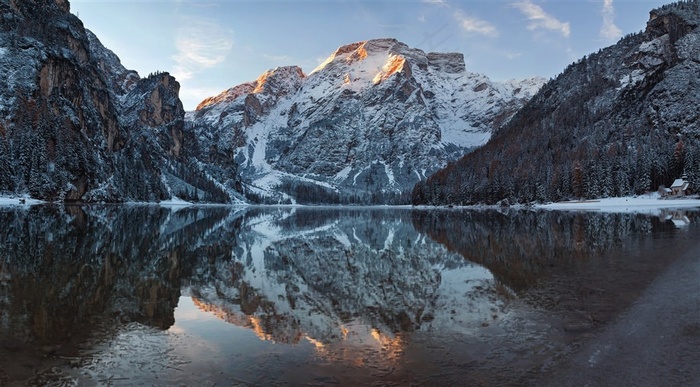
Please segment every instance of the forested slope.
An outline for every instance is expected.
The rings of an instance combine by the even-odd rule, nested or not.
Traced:
[[[570,66],[555,79],[546,84],[526,106],[484,146],[442,169],[414,187],[412,198],[413,204],[493,204],[505,199],[511,202],[554,201],[567,199],[633,195],[656,189],[661,185],[670,185],[673,180],[686,171],[691,182],[691,189],[696,192],[700,187],[700,114],[696,108],[700,97],[700,43],[700,1],[686,1],[668,5],[652,11],[645,31],[624,37],[617,44],[585,57]]]

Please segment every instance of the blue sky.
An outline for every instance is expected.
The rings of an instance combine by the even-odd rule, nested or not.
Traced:
[[[527,0],[505,1],[451,1],[447,0],[403,1],[269,1],[133,0],[129,1],[71,0],[71,9],[100,40],[120,57],[125,67],[136,70],[143,76],[155,71],[169,71],[181,84],[181,97],[186,110],[193,110],[201,100],[241,83],[254,80],[265,71],[279,66],[298,65],[308,74],[340,45],[381,37],[391,37],[427,52],[460,52],[464,54],[467,70],[485,74],[495,81],[534,76],[555,77],[569,64],[583,56],[615,43],[621,36],[644,29],[650,10],[669,1],[580,0],[576,1],[545,1]]]

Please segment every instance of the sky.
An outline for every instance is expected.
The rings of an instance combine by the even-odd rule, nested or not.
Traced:
[[[644,30],[650,10],[669,2],[648,0],[635,1],[611,0],[548,1],[526,0],[504,1],[455,1],[443,0],[377,1],[269,0],[255,1],[151,0],[108,1],[102,0],[70,0],[71,9],[105,46],[117,54],[126,68],[136,70],[142,77],[156,71],[168,71],[181,83],[180,97],[186,110],[194,110],[198,103],[231,87],[254,80],[265,71],[281,66],[298,65],[307,74],[342,45],[377,38],[395,38],[411,47],[430,52],[459,52],[464,54],[467,71],[485,74],[494,81],[540,76],[553,79],[567,66],[584,56],[615,43],[623,36]]]

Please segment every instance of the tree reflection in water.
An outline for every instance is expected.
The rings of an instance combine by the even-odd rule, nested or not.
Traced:
[[[536,310],[575,311],[593,325],[614,317],[665,264],[663,259],[651,260],[638,254],[659,238],[676,238],[679,232],[696,230],[697,212],[672,212],[649,215],[516,211],[481,211],[339,208],[239,208],[131,206],[0,207],[0,289],[1,382],[26,377],[6,354],[18,348],[40,347],[56,356],[80,357],[79,345],[85,347],[106,322],[113,325],[113,333],[134,322],[162,330],[178,326],[174,312],[181,297],[190,297],[197,309],[254,332],[259,339],[275,343],[313,346],[317,362],[339,362],[361,368],[369,362],[383,362],[383,370],[400,367],[413,337],[450,336],[466,337],[513,317],[511,305],[521,300]],[[615,276],[625,270],[634,272],[634,278]]]

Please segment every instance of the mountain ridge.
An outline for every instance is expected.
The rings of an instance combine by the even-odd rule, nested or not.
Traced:
[[[700,70],[697,60],[700,55],[700,1],[689,1],[670,4],[652,11],[645,31],[622,38],[617,44],[600,50],[572,64],[553,80],[547,83],[486,145],[416,185],[411,196],[413,204],[464,204],[527,203],[641,194],[670,183],[685,172],[692,182],[691,190],[699,192],[700,168],[698,114],[695,108],[700,91],[696,75]]]
[[[506,121],[545,81],[539,77],[521,82],[492,82],[485,75],[466,72],[462,53],[429,53],[409,47],[393,38],[381,38],[342,45],[307,76],[296,65],[266,71],[258,80],[235,86],[216,96],[205,99],[194,112],[187,112],[187,119],[204,142],[208,136],[216,152],[230,154],[236,160],[246,190],[254,195],[274,201],[312,203],[385,203],[397,200],[415,184],[436,169],[486,141],[495,127]],[[277,80],[279,91],[260,89],[261,81]]]
[[[0,193],[62,202],[157,202],[175,197],[192,202],[248,203],[407,203],[411,187],[444,165],[485,142],[496,128],[508,120],[545,81],[536,77],[522,82],[493,82],[484,75],[467,72],[461,53],[428,53],[387,37],[342,45],[308,75],[295,65],[265,71],[258,79],[231,88],[202,102],[194,112],[185,112],[179,98],[180,84],[168,72],[157,72],[142,78],[136,71],[126,69],[115,55],[71,13],[68,0],[0,0],[0,12],[5,23],[0,27],[0,70],[9,75],[0,82]]]

